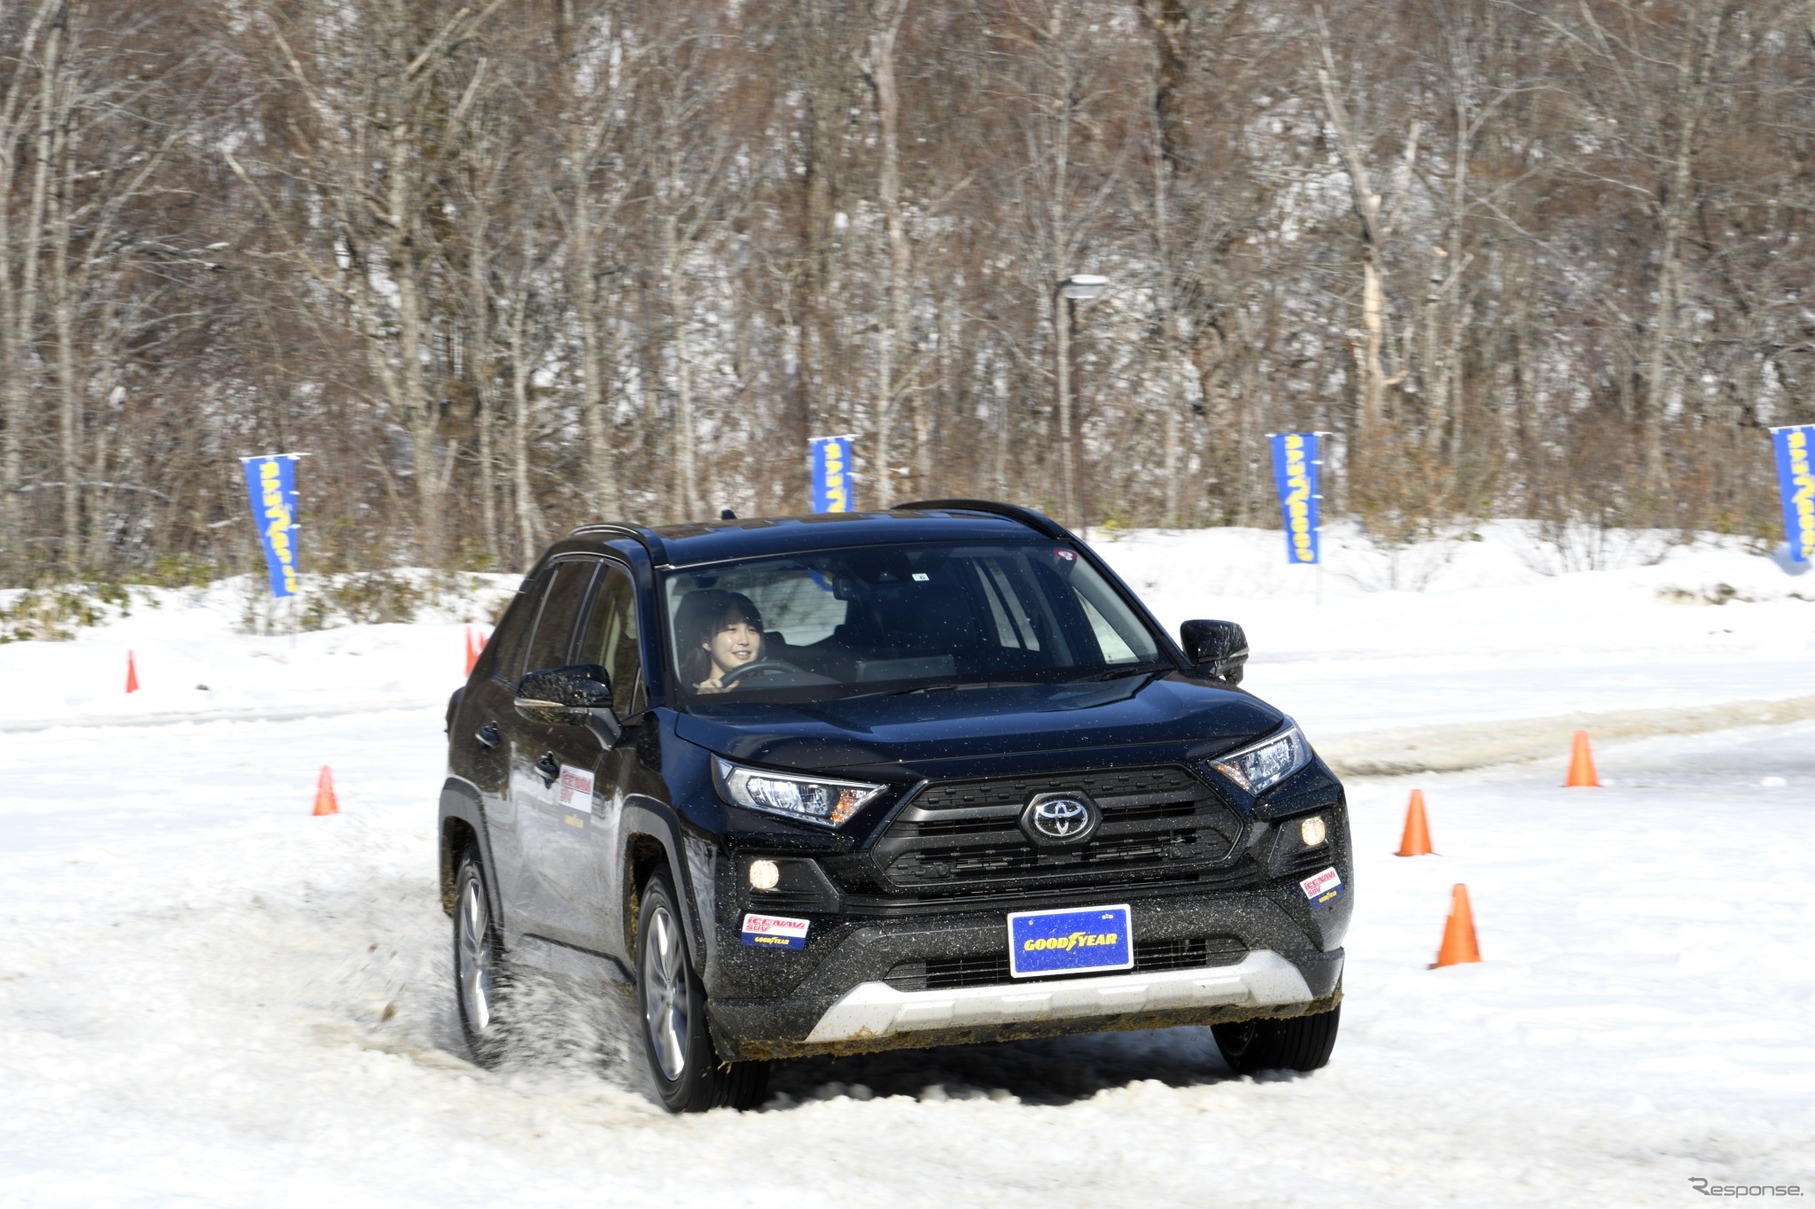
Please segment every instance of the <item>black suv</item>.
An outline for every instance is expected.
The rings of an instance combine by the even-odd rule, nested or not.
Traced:
[[[524,967],[634,986],[652,1081],[673,1111],[756,1103],[769,1059],[1206,1023],[1235,1070],[1320,1068],[1336,1038],[1352,871],[1344,791],[1290,718],[1236,687],[1248,652],[1238,625],[1187,621],[1177,646],[1089,546],[1043,515],[999,503],[945,499],[874,512],[665,526],[585,525],[551,547],[527,578],[448,712],[449,764],[439,818],[442,903],[453,918],[456,997],[465,1038],[479,1061],[495,1059],[510,1010],[510,971]]]

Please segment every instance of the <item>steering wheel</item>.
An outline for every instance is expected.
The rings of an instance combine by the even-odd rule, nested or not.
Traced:
[[[720,685],[728,689],[747,676],[760,676],[766,674],[788,674],[805,675],[804,670],[789,662],[777,659],[758,659],[722,674],[720,678]]]

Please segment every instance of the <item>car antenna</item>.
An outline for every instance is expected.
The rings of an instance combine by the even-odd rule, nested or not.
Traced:
[[[729,521],[737,519],[733,509],[726,508],[721,510],[720,515],[720,520]]]

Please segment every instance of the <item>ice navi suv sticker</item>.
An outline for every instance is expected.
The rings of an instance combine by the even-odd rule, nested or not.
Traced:
[[[589,770],[561,764],[555,802],[558,811],[563,812],[568,825],[584,829],[586,816],[593,812],[594,776]]]
[[[798,949],[804,948],[811,921],[803,919],[747,913],[743,919],[741,931],[742,944],[749,946]]]
[[[1018,978],[1052,974],[1131,969],[1133,964],[1129,906],[1122,905],[1072,909],[1044,910],[1009,914],[1008,923],[1011,977]]]
[[[1300,886],[1314,907],[1324,907],[1341,896],[1343,888],[1342,880],[1335,867],[1330,867],[1300,882]]]

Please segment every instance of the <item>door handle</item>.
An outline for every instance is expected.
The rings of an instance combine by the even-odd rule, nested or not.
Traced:
[[[560,774],[560,767],[553,757],[552,753],[546,753],[535,763],[535,767],[545,780],[545,788],[552,785]]]
[[[483,751],[489,751],[496,747],[501,740],[501,735],[494,722],[488,722],[475,732],[473,736]]]

